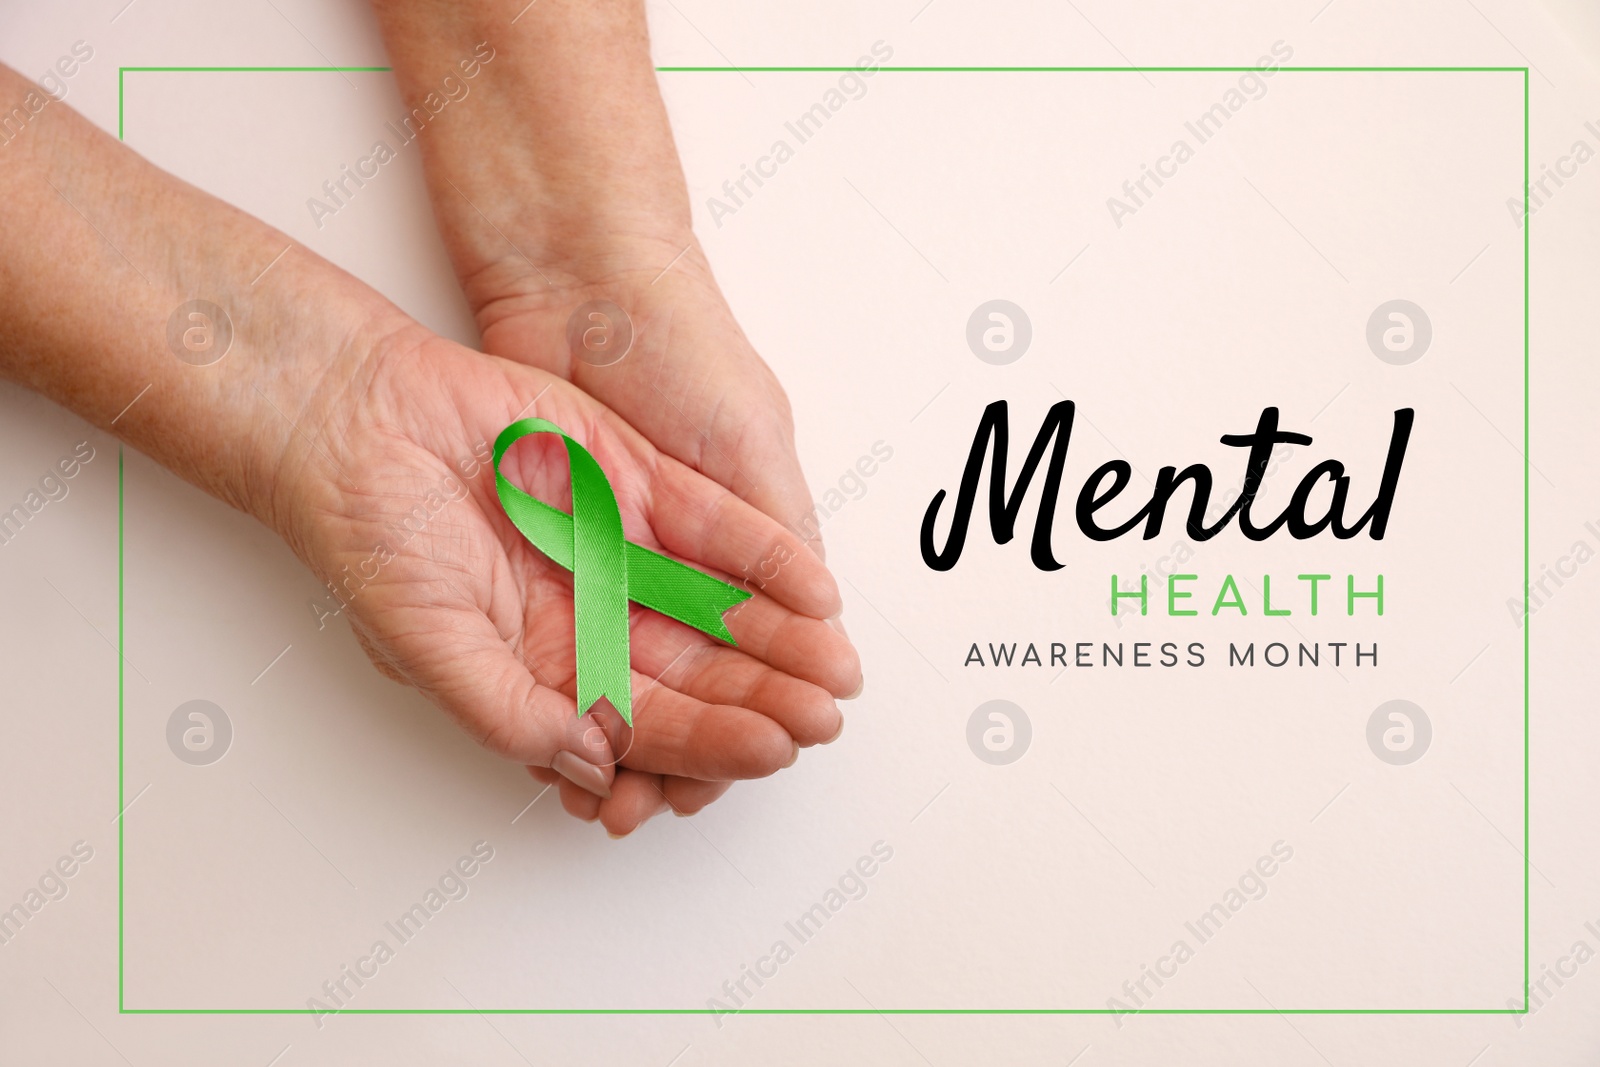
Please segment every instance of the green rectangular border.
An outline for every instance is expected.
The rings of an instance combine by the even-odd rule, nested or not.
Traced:
[[[1111,1008],[742,1008],[734,1013],[761,1016],[1111,1016],[1115,1014],[1145,1014],[1149,1016],[1526,1016],[1530,999],[1530,861],[1528,854],[1530,683],[1528,676],[1528,621],[1522,622],[1522,1008],[1144,1008],[1124,1013]],[[1522,74],[1522,600],[1528,599],[1528,516],[1530,512],[1528,394],[1530,387],[1530,286],[1528,282],[1531,213],[1528,209],[1528,67],[1278,67],[1281,73],[1318,74]],[[721,1013],[709,1008],[346,1008],[334,1012],[351,1016],[708,1016]],[[123,978],[123,821],[117,818],[117,1013],[132,1016],[307,1016],[320,1013],[311,1008],[127,1008]],[[887,74],[1224,74],[1253,74],[1259,67],[877,67]],[[123,679],[123,503],[125,496],[122,447],[117,449],[117,812],[123,812]],[[391,67],[117,67],[117,140],[123,141],[124,76],[129,72],[253,74],[381,74]],[[857,67],[655,67],[659,74],[846,74]]]

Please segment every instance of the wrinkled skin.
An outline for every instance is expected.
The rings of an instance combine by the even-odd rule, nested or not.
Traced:
[[[560,781],[563,806],[581,818],[599,818],[612,833],[625,833],[664,807],[690,814],[715,798],[734,779],[765,776],[793,762],[801,747],[831,740],[843,726],[835,700],[857,689],[860,665],[847,640],[825,621],[839,611],[838,591],[820,560],[769,516],[656,447],[615,413],[561,379],[534,368],[473,352],[413,328],[399,333],[323,390],[330,449],[306,449],[303,461],[280,489],[286,539],[317,574],[327,579],[373,574],[375,546],[387,546],[372,580],[356,587],[345,614],[379,670],[425,693],[491,751],[527,764],[542,781]],[[630,731],[603,705],[581,719],[576,715],[571,576],[527,543],[500,509],[489,464],[471,460],[507,423],[531,414],[553,421],[589,449],[608,473],[629,539],[726,578],[781,549],[791,561],[755,596],[726,615],[737,649],[635,604],[631,614],[635,725]],[[541,435],[514,445],[501,468],[510,480],[539,498],[570,510],[567,464],[557,438]],[[596,797],[546,769],[562,749],[615,772],[609,798]],[[465,496],[440,508],[409,541],[398,545],[393,529],[429,492],[451,494],[466,460]]]

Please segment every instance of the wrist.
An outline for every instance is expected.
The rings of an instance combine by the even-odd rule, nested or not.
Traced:
[[[461,286],[487,344],[499,323],[529,314],[567,314],[589,299],[609,299],[635,314],[646,305],[668,302],[688,288],[700,295],[720,297],[709,262],[697,238],[688,227],[634,217],[625,226],[592,220],[586,231],[576,225],[561,230],[558,240],[546,240],[532,247],[485,259],[476,271],[460,275]]]
[[[283,481],[296,477],[334,405],[330,400],[382,337],[408,321],[382,298],[265,225],[165,175],[61,105],[37,115],[0,170],[0,261],[13,268],[0,292],[0,375],[36,390],[153,457],[186,480],[278,529],[284,529]],[[0,67],[0,92],[16,96],[22,80]],[[321,441],[320,449],[336,452],[336,442]]]
[[[598,285],[622,283],[642,275],[646,285],[669,266],[681,276],[709,280],[710,269],[693,231],[686,189],[674,155],[660,170],[649,174],[621,174],[600,160],[592,166],[577,166],[566,149],[541,151],[512,143],[514,132],[489,149],[427,159],[426,168],[440,230],[469,304],[476,314],[500,299],[546,290],[570,292]],[[566,154],[568,159],[554,172],[541,165],[541,157]]]
[[[226,383],[223,418],[232,426],[232,459],[223,472],[224,490],[216,493],[278,533],[305,560],[305,532],[319,509],[360,482],[345,444],[352,412],[360,410],[361,395],[387,357],[422,327],[339,271],[317,264],[328,275],[315,279],[318,284],[289,286],[285,292],[297,294],[261,331],[249,330],[239,352],[239,373]]]
[[[544,0],[530,7],[513,0],[420,1],[378,0],[377,13],[403,98],[421,127],[416,137],[442,235],[463,284],[481,283],[488,292],[474,307],[519,288],[577,286],[636,270],[658,271],[692,239],[689,199],[650,52],[643,5],[636,0]]]

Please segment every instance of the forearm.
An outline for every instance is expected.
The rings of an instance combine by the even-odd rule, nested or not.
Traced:
[[[587,281],[611,269],[628,268],[628,256],[643,255],[659,269],[659,249],[675,254],[690,231],[690,211],[683,178],[651,58],[643,4],[637,0],[541,0],[525,7],[525,0],[374,0],[404,100],[416,125],[434,207],[456,268],[475,307],[495,298],[503,277],[538,268],[558,284]]]
[[[157,459],[199,487],[274,525],[279,507],[273,488],[310,462],[325,462],[338,446],[319,437],[331,409],[323,388],[329,368],[359,358],[377,332],[394,328],[399,313],[341,272],[295,248],[283,234],[154,168],[61,103],[51,102],[35,115],[0,152],[0,374],[36,390]],[[226,356],[207,366],[203,332],[189,335],[200,351],[182,346],[185,329],[222,331],[228,325],[177,315],[177,350],[168,335],[179,306],[198,297],[224,308],[233,335]],[[38,89],[11,70],[0,66],[0,99],[8,110]]]

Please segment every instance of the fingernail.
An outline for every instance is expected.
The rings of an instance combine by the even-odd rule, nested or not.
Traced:
[[[842,614],[826,620],[827,624],[842,636],[849,640],[849,635],[842,621]]]
[[[612,796],[605,770],[584,760],[571,752],[564,750],[557,753],[551,763],[551,769],[555,771],[577,786],[603,799],[608,799]]]
[[[614,840],[621,840],[623,839],[628,835],[613,833],[607,830],[608,837]]]
[[[841,720],[838,728],[834,734],[823,743],[826,744],[830,744],[838,739],[842,735],[844,728],[844,719],[841,713]]]
[[[798,743],[794,743],[791,759],[784,765],[785,768],[792,767],[798,760],[801,750]]]
[[[864,689],[864,676],[853,691],[841,699],[853,700],[859,697],[862,693]]]

